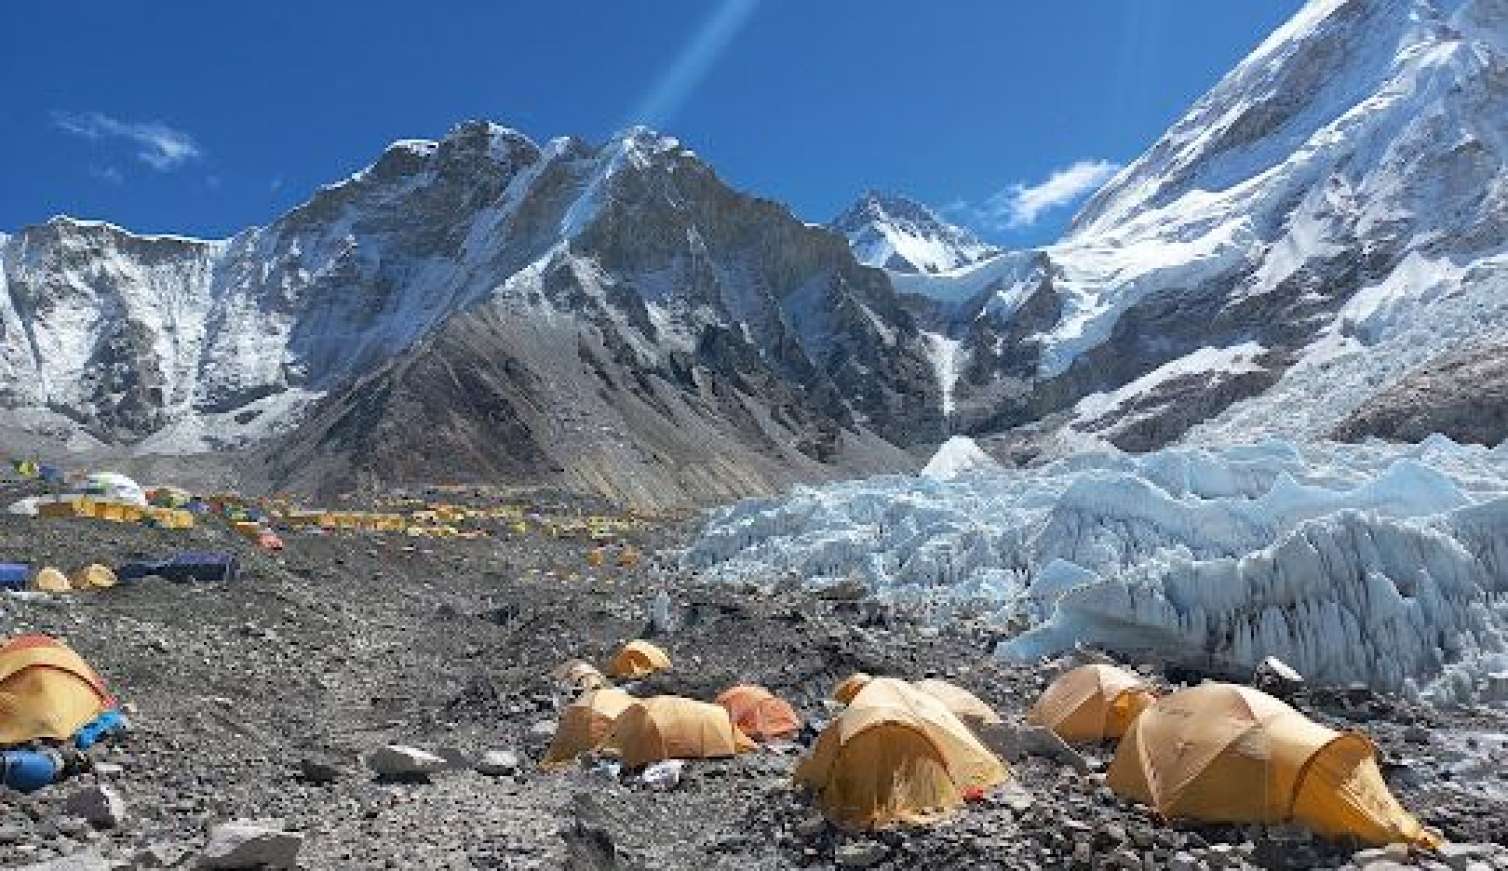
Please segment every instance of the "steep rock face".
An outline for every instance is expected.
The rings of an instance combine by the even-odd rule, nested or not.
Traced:
[[[271,225],[219,242],[137,236],[108,225],[59,219],[0,241],[0,331],[7,417],[22,425],[85,428],[100,442],[133,444],[138,452],[177,452],[278,443],[315,474],[272,463],[281,479],[311,482],[323,469],[344,483],[378,482],[387,471],[415,481],[469,467],[515,478],[545,477],[620,495],[645,489],[613,478],[622,468],[550,430],[572,420],[585,427],[595,411],[610,407],[616,439],[653,453],[663,432],[673,432],[657,463],[708,462],[720,450],[733,468],[728,493],[755,492],[841,468],[894,469],[912,462],[897,447],[941,434],[940,400],[919,332],[882,274],[858,264],[841,240],[768,202],[734,192],[674,140],[635,129],[598,148],[567,138],[538,146],[514,131],[481,122],[461,125],[443,140],[396,142],[371,166],[327,188]],[[359,452],[353,457],[326,458],[313,449]],[[717,433],[694,444],[686,433]],[[686,496],[675,484],[664,501]],[[521,324],[496,322],[503,310]]]
[[[1368,399],[1340,422],[1330,435],[1342,441],[1357,441],[1371,436],[1398,441],[1418,441],[1438,432],[1458,442],[1497,446],[1508,438],[1508,347],[1497,345],[1449,355],[1410,374]]]
[[[928,207],[905,196],[869,191],[828,226],[848,240],[858,258],[864,264],[902,273],[940,273],[957,269],[999,253],[999,249],[979,239],[972,231],[946,221]]]
[[[950,331],[966,374],[954,396],[953,429],[978,434],[1048,422],[1067,448],[1098,440],[1141,450],[1184,438],[1240,440],[1267,429],[1298,437],[1321,435],[1385,383],[1373,383],[1340,398],[1285,386],[1290,375],[1308,386],[1310,367],[1353,366],[1355,357],[1413,355],[1421,338],[1439,355],[1464,338],[1486,341],[1503,332],[1494,287],[1508,272],[1501,242],[1508,230],[1508,65],[1500,0],[1315,0],[1253,52],[1136,161],[1125,168],[1086,204],[1063,241],[1036,252],[1014,252],[940,275],[892,276],[900,290],[951,305]],[[1462,317],[1462,297],[1486,316]]]

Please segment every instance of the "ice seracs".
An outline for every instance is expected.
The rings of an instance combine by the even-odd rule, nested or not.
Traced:
[[[938,480],[950,480],[964,474],[994,470],[999,468],[999,463],[992,458],[969,436],[953,436],[942,444],[920,473],[922,476]]]
[[[1456,700],[1479,695],[1488,675],[1508,668],[1508,450],[1457,445],[1437,436],[1417,446],[1264,443],[1212,449],[1168,449],[1141,455],[1087,453],[1032,469],[997,469],[952,477],[884,477],[797,490],[783,499],[746,501],[717,511],[686,554],[685,563],[715,577],[749,579],[792,572],[817,584],[860,577],[879,595],[990,614],[1001,624],[1031,627],[1002,645],[1000,654],[1020,659],[1050,655],[1084,643],[1246,672],[1266,657],[1277,656],[1316,682],[1362,681]]]

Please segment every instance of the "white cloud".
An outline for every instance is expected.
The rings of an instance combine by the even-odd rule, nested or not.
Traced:
[[[124,177],[120,170],[112,166],[92,166],[88,168],[88,173],[91,177],[114,184],[122,184],[124,181]]]
[[[1102,160],[1081,160],[1052,172],[1047,179],[1033,185],[1018,182],[993,195],[980,204],[956,203],[949,210],[963,213],[991,230],[1012,230],[1033,226],[1044,212],[1074,203],[1100,187],[1121,168],[1119,164]]]
[[[134,143],[138,149],[136,156],[156,170],[167,171],[202,155],[200,149],[190,134],[170,127],[158,121],[136,122],[116,119],[99,112],[75,113],[55,111],[52,116],[54,124],[63,131],[92,140],[107,138],[121,138]]]

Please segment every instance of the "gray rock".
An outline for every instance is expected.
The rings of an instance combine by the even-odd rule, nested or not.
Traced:
[[[841,867],[860,868],[867,868],[884,860],[889,855],[889,847],[877,841],[865,840],[847,843],[837,848],[834,855],[835,863]]]
[[[556,730],[556,723],[552,720],[542,720],[533,724],[530,728],[528,734],[530,739],[537,742],[547,742],[554,738]]]
[[[244,869],[255,868],[286,869],[296,867],[297,857],[305,839],[302,833],[285,831],[253,821],[235,821],[215,826],[210,830],[208,843],[198,859],[198,867],[213,869]]]
[[[1487,864],[1496,856],[1508,854],[1508,850],[1495,844],[1447,843],[1438,848],[1439,858],[1454,871],[1464,871],[1474,864]]]
[[[375,751],[368,756],[366,761],[370,769],[380,777],[389,778],[424,778],[448,769],[451,765],[441,756],[405,745],[389,745]]]
[[[476,766],[476,770],[482,774],[490,776],[503,776],[515,773],[520,768],[520,760],[517,754],[511,751],[501,750],[491,750],[483,753]]]
[[[318,785],[324,785],[332,783],[344,777],[347,772],[344,767],[332,759],[320,756],[304,756],[299,763],[299,772],[303,779],[310,783]]]
[[[133,865],[137,869],[150,869],[169,868],[177,865],[187,855],[188,850],[183,844],[150,844],[137,851],[132,858]]]
[[[1010,762],[1020,762],[1030,755],[1048,758],[1070,767],[1080,774],[1086,775],[1092,773],[1088,762],[1054,733],[1045,727],[1013,723],[987,724],[981,731],[981,738],[991,749]]]
[[[94,850],[88,850],[40,862],[17,867],[14,871],[112,871],[112,865],[102,854]]]
[[[126,802],[115,788],[105,785],[96,785],[83,788],[70,795],[64,806],[65,812],[81,818],[91,825],[100,828],[116,828],[126,817]]]
[[[1194,855],[1186,851],[1181,850],[1174,853],[1168,861],[1168,867],[1169,871],[1196,871],[1200,867],[1199,862]]]

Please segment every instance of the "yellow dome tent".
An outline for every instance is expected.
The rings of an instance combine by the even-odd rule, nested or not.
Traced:
[[[925,679],[914,684],[916,688],[942,702],[947,709],[972,729],[977,730],[985,726],[1003,723],[1002,717],[986,703],[971,692],[955,684],[939,679]]]
[[[658,671],[670,668],[671,663],[668,655],[658,646],[643,640],[633,640],[626,644],[613,658],[609,666],[609,673],[612,677],[622,679],[638,679]]]
[[[755,749],[756,744],[734,726],[727,710],[720,706],[673,696],[659,696],[635,702],[620,714],[603,746],[618,755],[626,766],[638,767],[662,760],[725,757]]]
[[[840,703],[849,704],[852,700],[873,678],[866,673],[856,672],[837,684],[833,692],[833,698]]]
[[[0,745],[12,745],[40,739],[68,740],[83,726],[114,705],[114,701],[100,677],[72,650],[48,636],[25,635],[13,639],[0,648]]]
[[[573,660],[562,665],[553,671],[553,676],[556,680],[569,685],[580,691],[586,691],[611,686],[605,675],[593,665],[583,660]]]
[[[117,577],[113,571],[107,567],[100,564],[90,564],[74,572],[70,579],[71,586],[75,589],[103,589],[114,587],[117,583]]]
[[[1431,847],[1440,841],[1399,805],[1382,780],[1371,741],[1361,734],[1337,732],[1312,721],[1288,705],[1256,689],[1229,684],[1209,683],[1162,698],[1131,723],[1108,771],[1108,785],[1120,796],[1151,806],[1164,816],[1215,822],[1276,824],[1294,822],[1327,837],[1352,837],[1374,845],[1402,842]]]
[[[1115,666],[1102,664],[1090,664],[1073,669],[1062,675],[1047,688],[1028,714],[1028,723],[1043,726],[1051,730],[1066,742],[1079,743],[1120,738],[1139,714],[1156,700],[1156,696],[1139,676]]]
[[[926,823],[937,819],[961,805],[970,791],[988,789],[1008,779],[1008,770],[942,702],[900,679],[870,679],[851,701],[848,707],[821,733],[811,753],[796,769],[795,782],[812,790],[825,814],[840,825],[857,828],[879,828],[901,823]]]
[[[32,588],[39,591],[50,592],[69,592],[72,588],[68,578],[59,569],[52,567],[45,567],[37,573],[32,582]]]
[[[553,740],[541,764],[542,769],[556,769],[567,766],[581,754],[597,749],[606,739],[614,723],[624,710],[639,701],[624,691],[614,688],[602,688],[589,691],[563,709]]]

